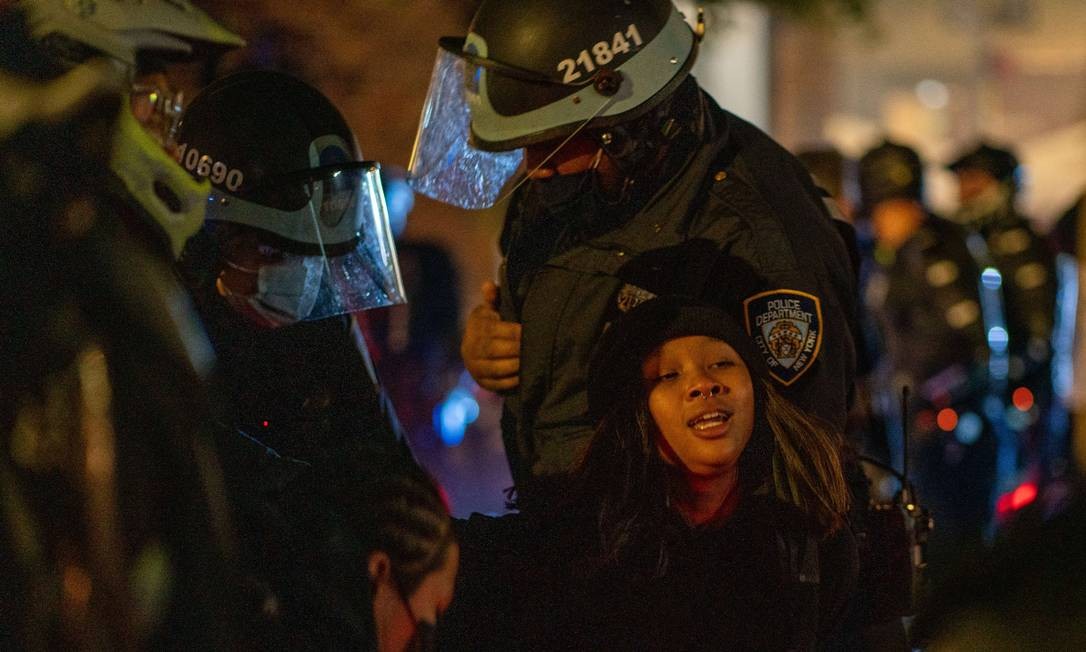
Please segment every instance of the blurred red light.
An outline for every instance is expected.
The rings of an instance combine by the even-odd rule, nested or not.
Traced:
[[[1006,516],[1012,512],[1022,509],[1032,503],[1037,497],[1038,493],[1038,489],[1037,485],[1031,482],[1026,482],[1016,488],[1012,491],[1003,495],[997,500],[996,507],[997,513],[1001,516]]]
[[[950,432],[954,430],[958,423],[958,416],[955,410],[951,408],[945,408],[940,410],[936,419],[939,428],[946,432]]]
[[[1017,409],[1023,412],[1029,411],[1034,406],[1034,395],[1027,387],[1020,387],[1015,389],[1012,395],[1012,402]]]
[[[266,420],[262,422],[263,427],[267,428],[269,426],[269,422]]]
[[[1038,493],[1038,489],[1036,485],[1031,483],[1024,483],[1015,489],[1011,495],[1011,505],[1012,509],[1017,510],[1022,508],[1033,502],[1036,498]]]

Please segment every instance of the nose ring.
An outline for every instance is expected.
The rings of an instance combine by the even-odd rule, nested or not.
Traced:
[[[691,394],[693,398],[700,398],[704,400],[722,393],[722,386],[715,384],[710,387],[708,391],[703,391],[699,389],[695,389]]]

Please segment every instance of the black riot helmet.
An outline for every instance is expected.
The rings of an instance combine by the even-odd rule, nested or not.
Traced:
[[[319,281],[320,292],[306,320],[404,301],[377,163],[363,160],[353,134],[338,110],[318,90],[286,74],[269,71],[249,71],[225,77],[206,87],[191,103],[178,126],[178,160],[192,175],[209,179],[213,187],[205,215],[213,233],[257,232],[262,245],[278,250],[283,261],[310,268],[309,289],[313,295]],[[227,223],[233,228],[213,228]]]
[[[1017,186],[1016,172],[1019,168],[1019,161],[1011,151],[992,146],[986,143],[980,143],[976,148],[962,155],[947,167],[952,171],[957,172],[968,169],[980,170],[989,174],[998,182],[1009,184],[1013,187]]]
[[[602,129],[629,122],[649,112],[670,96],[687,77],[696,55],[698,37],[669,0],[519,0],[483,0],[465,38],[443,37],[410,166],[417,190],[432,197],[469,208],[487,206],[478,195],[488,195],[490,204],[520,162],[519,147],[571,137],[583,129]],[[458,185],[449,179],[458,175],[462,177]]]
[[[866,213],[879,202],[891,199],[909,199],[921,201],[923,192],[923,166],[919,156],[914,150],[906,146],[888,141],[885,141],[862,156],[858,164],[858,171],[862,209]]]

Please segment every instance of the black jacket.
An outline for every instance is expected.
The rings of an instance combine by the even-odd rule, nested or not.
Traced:
[[[585,376],[594,346],[609,322],[630,304],[653,294],[676,293],[719,299],[728,308],[741,309],[742,302],[762,292],[780,290],[792,297],[801,292],[819,337],[812,336],[807,365],[785,377],[780,389],[793,400],[839,426],[844,424],[854,367],[853,327],[856,308],[855,276],[849,251],[802,164],[762,132],[706,99],[711,125],[707,136],[673,178],[668,179],[643,209],[621,225],[553,256],[533,269],[522,271],[518,257],[529,256],[537,241],[516,242],[518,212],[510,211],[505,229],[505,271],[517,267],[517,288],[503,277],[501,307],[502,319],[522,323],[520,386],[506,397],[503,436],[513,478],[521,491],[528,483],[568,471],[592,433],[586,414]],[[655,264],[654,255],[668,251],[675,263]],[[687,255],[689,246],[700,255]]]
[[[194,290],[197,306],[218,359],[216,379],[225,407],[227,426],[263,443],[280,455],[313,463],[355,437],[407,450],[390,403],[378,384],[361,331],[353,318],[344,316],[294,324],[277,329],[263,329],[250,324],[219,297],[212,286]]]
[[[717,528],[688,528],[677,517],[667,527],[676,533],[667,548],[667,569],[659,576],[654,572],[658,562],[654,554],[636,555],[618,562],[600,562],[593,518],[575,516],[560,522],[537,523],[519,515],[493,519],[476,515],[461,525],[461,567],[456,596],[442,633],[447,649],[559,650],[754,650],[816,649],[827,646],[837,633],[857,574],[856,543],[847,528],[823,541],[802,526],[803,517],[772,498],[753,496],[723,525]]]

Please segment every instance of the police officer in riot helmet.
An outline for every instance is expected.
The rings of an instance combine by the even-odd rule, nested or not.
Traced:
[[[220,359],[221,375],[232,404],[232,426],[281,454],[309,461],[331,453],[339,438],[367,437],[399,447],[398,425],[377,383],[361,333],[350,312],[404,302],[377,163],[362,160],[355,138],[338,110],[316,89],[288,75],[267,71],[242,72],[218,80],[194,98],[178,128],[177,156],[193,177],[209,180],[213,186],[203,230],[189,243],[180,263]]]
[[[184,0],[102,3],[27,0],[0,12],[0,93],[6,104],[0,132],[0,156],[5,162],[0,194],[4,231],[0,283],[6,341],[0,361],[0,489],[5,505],[0,521],[0,649],[135,649],[164,647],[217,648],[231,645],[233,597],[231,541],[222,494],[212,490],[219,475],[209,436],[210,408],[203,381],[214,360],[195,316],[172,272],[174,254],[199,225],[209,185],[195,182],[163,150],[177,101],[161,83],[163,61],[190,59],[198,48],[238,46],[241,40]]]
[[[226,404],[220,446],[224,460],[224,476],[242,536],[249,608],[243,611],[254,642],[271,647],[364,645],[353,641],[369,605],[357,599],[361,586],[348,586],[331,566],[312,561],[313,551],[352,550],[357,541],[333,528],[335,506],[297,478],[339,476],[363,483],[388,469],[374,460],[393,460],[414,468],[390,405],[378,384],[361,330],[351,312],[404,302],[377,163],[363,160],[354,136],[339,111],[314,87],[290,76],[272,71],[251,71],[229,75],[207,86],[188,106],[177,129],[177,157],[188,173],[213,185],[203,228],[187,245],[178,263],[219,359],[215,381]],[[304,503],[315,522],[303,524],[297,503]],[[270,615],[261,604],[279,605]],[[301,554],[302,540],[312,549]]]
[[[987,333],[980,286],[980,271],[958,226],[930,214],[923,204],[922,165],[916,152],[903,145],[886,141],[865,154],[860,161],[861,219],[866,220],[874,238],[873,270],[863,291],[867,305],[876,318],[885,351],[871,378],[876,413],[883,419],[890,454],[896,468],[901,468],[902,422],[910,424],[910,456],[921,501],[930,506],[937,523],[931,539],[932,574],[938,575],[959,546],[978,544],[991,512],[989,508],[994,482],[995,440],[985,407],[989,389]],[[911,389],[910,414],[900,415],[901,388],[907,384]]]
[[[127,103],[121,108],[109,167],[120,181],[121,191],[133,199],[125,216],[127,226],[177,257],[188,238],[201,227],[209,185],[191,178],[170,156],[176,124],[181,112],[183,96],[171,86],[166,72],[169,64],[201,54],[241,46],[245,42],[185,0],[174,2],[156,0],[132,6],[121,3],[71,3],[60,0],[25,0],[18,4],[26,10],[31,31],[57,59],[70,65],[98,55],[106,58],[127,77]]]
[[[959,198],[958,221],[979,226],[1005,219],[1013,218],[1021,173],[1019,162],[1011,151],[980,142],[976,148],[963,154],[947,167],[957,175],[959,187]]]
[[[714,104],[690,75],[703,25],[692,28],[668,0],[580,2],[482,2],[465,38],[443,37],[410,166],[415,189],[424,194],[464,208],[483,208],[509,198],[501,244],[504,260],[500,282],[483,287],[483,301],[470,315],[461,348],[467,368],[482,387],[505,393],[503,436],[519,498],[528,497],[530,486],[558,478],[570,469],[592,432],[586,416],[585,368],[598,337],[622,311],[657,293],[712,294],[729,280],[702,275],[697,288],[683,283],[672,287],[625,278],[622,268],[651,250],[677,247],[693,240],[709,243],[711,251],[739,259],[764,279],[743,296],[750,323],[778,324],[770,315],[773,305],[794,307],[800,319],[800,347],[808,353],[769,361],[784,392],[833,423],[843,424],[854,358],[850,326],[854,305],[853,274],[844,242],[802,165],[760,131]]]
[[[1055,260],[1051,250],[1016,207],[1021,173],[1019,162],[1011,151],[982,143],[948,165],[958,178],[960,206],[954,219],[979,237],[975,244],[984,249],[988,260],[999,273],[1007,321],[1009,360],[1008,364],[1007,403],[1014,403],[1014,392],[1018,392],[1017,406],[1008,425],[1022,441],[1027,458],[1022,461],[1037,468],[1044,477],[1055,470],[1052,465],[1066,459],[1065,441],[1061,434],[1060,419],[1050,411],[1054,408],[1051,376],[1052,334],[1056,313],[1057,279]]]

